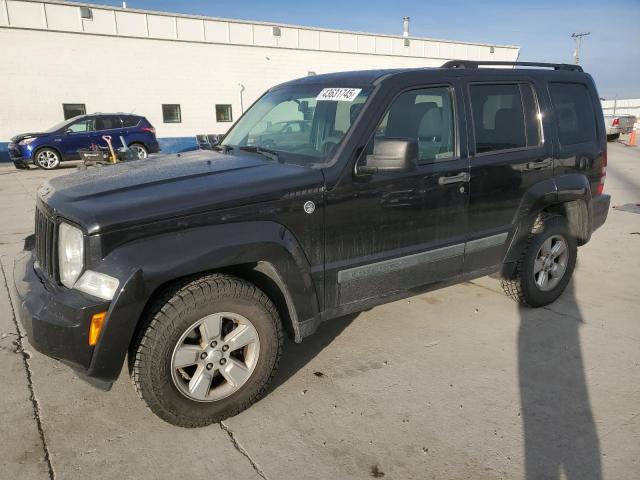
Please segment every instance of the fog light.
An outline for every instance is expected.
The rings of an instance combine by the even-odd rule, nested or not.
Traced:
[[[108,275],[88,270],[82,274],[79,280],[75,283],[74,288],[81,291],[105,300],[112,300],[119,285],[119,280]]]
[[[95,346],[99,338],[104,322],[107,312],[102,312],[93,315],[91,319],[88,342],[90,346]]]

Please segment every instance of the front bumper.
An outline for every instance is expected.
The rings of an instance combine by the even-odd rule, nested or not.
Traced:
[[[17,255],[14,264],[14,281],[19,303],[19,317],[28,337],[29,342],[37,351],[61,361],[79,372],[82,376],[86,376],[91,365],[94,348],[88,345],[88,336],[91,317],[96,313],[108,311],[109,303],[74,290],[65,289],[45,280],[41,272],[36,269],[33,251],[26,250]]]

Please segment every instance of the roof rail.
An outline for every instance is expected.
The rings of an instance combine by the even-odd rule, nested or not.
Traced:
[[[528,67],[535,67],[552,68],[555,70],[559,70],[583,72],[583,68],[578,65],[550,63],[532,62],[528,62],[492,61],[482,61],[460,60],[452,60],[443,64],[440,68],[455,68],[468,69],[472,68],[476,69],[482,66],[511,66],[515,67],[519,66]]]

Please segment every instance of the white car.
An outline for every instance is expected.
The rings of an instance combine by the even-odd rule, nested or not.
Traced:
[[[622,115],[604,115],[606,130],[607,140],[612,141],[617,140],[621,134],[627,134],[633,131],[636,121],[636,117],[632,115],[620,114]]]

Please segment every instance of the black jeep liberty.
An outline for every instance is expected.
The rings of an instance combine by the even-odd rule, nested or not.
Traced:
[[[594,82],[580,67],[554,64],[504,64],[504,68],[483,68],[480,62],[452,61],[439,68],[347,72],[302,78],[270,89],[241,117],[214,151],[201,151],[80,172],[50,180],[37,193],[35,236],[28,237],[15,265],[15,282],[20,301],[20,317],[34,348],[71,366],[90,383],[107,390],[118,377],[126,359],[137,391],[153,412],[168,422],[185,427],[205,426],[240,412],[260,398],[276,371],[286,331],[297,343],[313,333],[322,321],[497,271],[508,296],[534,308],[553,302],[565,289],[575,266],[577,250],[606,219],[610,197],[602,194],[607,162],[605,126]],[[271,126],[305,122],[306,134]]]

